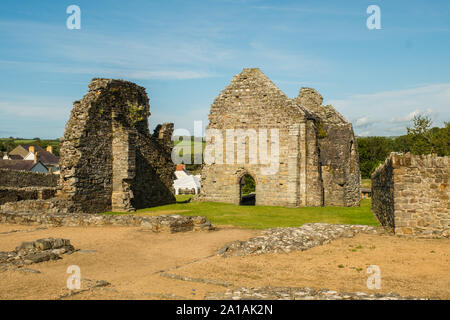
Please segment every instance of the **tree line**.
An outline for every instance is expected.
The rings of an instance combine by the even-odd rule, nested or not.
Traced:
[[[404,153],[409,152],[413,154],[427,154],[434,153],[440,156],[450,155],[450,122],[446,122],[442,128],[434,127],[430,118],[426,116],[417,115],[412,121],[412,126],[407,128],[407,134],[396,137],[358,137],[358,148],[361,174],[362,178],[369,178],[378,165],[384,162],[388,155],[392,152],[400,152]]]
[[[407,127],[407,134],[396,137],[383,137],[379,136],[367,137],[358,137],[358,149],[361,174],[362,178],[369,178],[378,165],[384,162],[388,155],[392,152],[410,152],[413,154],[427,154],[434,153],[440,156],[450,155],[450,122],[446,122],[442,128],[434,127],[430,118],[426,116],[419,115],[414,117],[411,127]],[[27,140],[11,137],[4,139],[0,139],[0,156],[10,151],[20,144],[29,144],[38,145],[44,148],[49,145],[53,145],[53,153],[59,155],[59,140],[42,140],[38,138]],[[197,164],[187,164],[187,169],[196,173],[200,172],[201,165]],[[193,160],[194,154],[191,155]]]

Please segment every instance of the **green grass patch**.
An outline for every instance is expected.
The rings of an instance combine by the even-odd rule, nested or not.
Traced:
[[[186,195],[177,196],[177,203],[152,208],[137,210],[136,215],[149,215],[176,214],[190,216],[204,216],[215,225],[229,225],[246,228],[257,229],[263,229],[277,227],[295,227],[300,226],[306,223],[321,222],[335,224],[351,224],[378,225],[370,209],[370,199],[361,200],[361,207],[313,207],[291,208],[267,206],[239,206],[231,204],[208,202],[185,202],[192,196]],[[120,213],[108,212],[104,214],[122,214]]]

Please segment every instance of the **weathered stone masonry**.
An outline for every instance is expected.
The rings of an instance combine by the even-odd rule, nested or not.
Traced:
[[[55,196],[58,177],[56,175],[13,170],[4,169],[0,169],[0,205],[9,202],[13,202],[22,200],[41,199],[48,199]]]
[[[48,200],[40,200],[26,203],[30,212],[46,212],[50,209],[62,213],[74,212],[93,213],[109,211],[131,212],[137,209],[176,202],[172,190],[173,176],[175,168],[171,158],[173,124],[166,123],[158,126],[153,135],[149,131],[148,125],[149,109],[149,101],[145,89],[133,83],[121,80],[95,78],[90,82],[88,92],[80,102],[76,100],[61,143],[60,160],[61,171],[56,198]],[[14,210],[15,205],[19,211],[23,208],[24,203],[8,203],[7,210]]]
[[[213,201],[240,204],[240,180],[245,173],[252,175],[256,183],[256,205],[307,206],[336,205],[341,206],[358,206],[360,199],[360,175],[356,141],[352,127],[332,106],[322,106],[322,97],[315,89],[302,88],[298,97],[294,99],[289,98],[258,69],[244,69],[241,73],[235,76],[229,85],[217,97],[211,107],[208,128],[219,130],[224,138],[223,163],[217,162],[203,165],[202,174],[202,189],[197,201]],[[277,129],[279,133],[279,155],[278,170],[273,174],[262,174],[262,169],[270,166],[260,163],[252,163],[247,153],[244,163],[232,164],[225,162],[227,144],[234,145],[235,158],[255,146],[261,156],[261,144],[266,141],[251,142],[251,138],[243,142],[227,141],[226,129],[246,131],[250,129],[257,130],[263,129],[268,131],[267,142],[272,149],[270,129]],[[207,141],[207,148],[217,142]]]
[[[58,180],[58,176],[53,174],[38,173],[34,172],[23,171],[4,169],[0,169],[0,186],[9,187],[21,188],[26,187],[56,187]]]
[[[380,224],[399,235],[407,235],[437,237],[450,237],[450,189],[449,185],[450,169],[450,157],[439,157],[435,155],[418,156],[409,154],[401,155],[392,152],[382,166],[378,167],[372,176],[372,210]]]
[[[70,119],[67,124],[61,148],[61,173],[59,198],[68,200],[71,204],[71,211],[79,212],[130,211],[141,208],[170,203],[175,201],[171,191],[174,166],[170,157],[171,147],[165,143],[170,138],[173,128],[173,124],[164,124],[165,134],[160,137],[150,135],[148,127],[149,101],[144,88],[123,80],[93,79],[89,86],[90,91],[80,101],[76,101]]]

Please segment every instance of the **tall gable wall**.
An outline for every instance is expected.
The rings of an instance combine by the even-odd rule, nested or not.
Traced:
[[[231,82],[217,97],[212,104],[209,116],[209,128],[223,129],[230,128],[278,128],[283,127],[287,128],[289,124],[297,123],[299,119],[304,118],[304,113],[269,79],[258,69],[244,69],[241,73],[233,77]]]
[[[204,164],[202,172],[202,190],[197,200],[225,202],[238,204],[240,199],[239,188],[239,178],[248,172],[256,179],[256,205],[309,206],[333,205],[350,206],[359,205],[360,196],[359,191],[359,167],[353,132],[350,124],[332,108],[322,108],[322,97],[313,89],[304,90],[298,99],[290,99],[279,89],[258,69],[244,69],[241,73],[235,76],[231,82],[219,95],[211,106],[208,129],[219,129],[225,142],[227,137],[224,129],[252,129],[257,132],[261,129],[276,128],[279,132],[279,167],[276,173],[269,175],[260,175],[262,164],[251,164],[246,157],[246,162],[238,164],[221,163]],[[252,143],[249,139],[241,143],[233,142],[235,151],[240,147],[242,152],[248,152]],[[332,138],[321,139],[321,131],[329,132]],[[227,143],[223,142],[223,160],[226,160]],[[207,141],[207,149],[216,142]],[[257,146],[260,154],[260,142],[258,138]]]
[[[290,166],[298,164],[289,159],[289,155],[298,150],[300,141],[297,136],[291,134],[292,127],[298,126],[301,121],[305,126],[306,120],[304,112],[279,89],[258,69],[244,69],[241,73],[235,76],[227,87],[217,97],[211,107],[208,129],[218,129],[222,134],[223,140],[223,162],[226,162],[227,143],[231,143],[234,149],[234,162],[221,164],[204,164],[202,172],[202,187],[199,200],[223,202],[239,204],[240,194],[239,179],[247,173],[252,175],[256,181],[256,204],[261,205],[270,205],[293,206],[298,205],[298,198],[291,196],[298,188],[298,177],[292,177]],[[258,157],[261,153],[260,129],[267,130],[267,142],[270,150],[271,134],[270,129],[277,129],[279,137],[279,161],[277,173],[268,175],[262,173],[262,168],[269,166],[258,163],[252,164],[249,160],[249,143],[257,147]],[[231,140],[227,135],[227,129],[241,129],[244,136],[246,130],[254,130],[257,136],[256,143],[245,140],[243,144],[238,144],[238,139]],[[238,154],[247,153],[245,163],[236,163]],[[234,132],[239,135],[238,131]]]

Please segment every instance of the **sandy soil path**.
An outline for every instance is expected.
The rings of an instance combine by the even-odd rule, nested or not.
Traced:
[[[97,280],[106,280],[112,285],[86,291],[66,298],[77,299],[202,299],[207,292],[224,292],[228,283],[234,286],[285,286],[321,288],[350,292],[359,291],[370,292],[366,286],[366,266],[375,264],[381,267],[382,285],[381,293],[394,292],[404,296],[438,297],[450,300],[450,240],[401,239],[387,236],[359,235],[352,239],[343,239],[302,252],[245,257],[222,258],[215,255],[218,249],[226,243],[237,239],[244,240],[256,235],[259,231],[231,228],[223,228],[214,232],[193,232],[173,234],[156,234],[139,228],[123,227],[56,228],[38,229],[28,226],[0,225],[0,251],[10,251],[22,242],[49,237],[61,237],[69,239],[76,248],[81,250],[59,260],[30,265],[28,271],[7,271],[0,274],[0,299],[57,299],[67,294],[66,281],[69,276],[66,272],[68,265],[78,265],[81,269],[82,289],[88,288]],[[196,278],[192,281],[168,278],[168,276]]]

